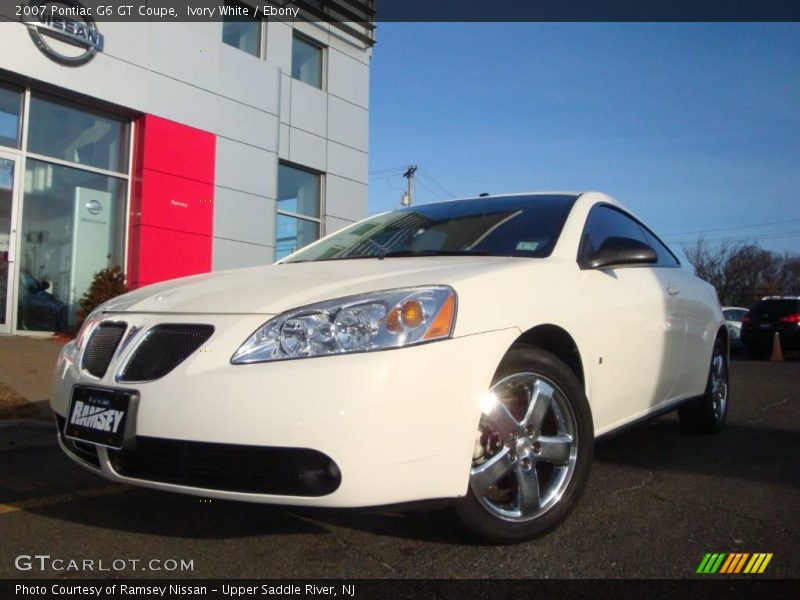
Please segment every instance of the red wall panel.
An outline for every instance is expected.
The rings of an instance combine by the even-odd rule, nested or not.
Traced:
[[[207,183],[154,171],[146,171],[147,175],[141,182],[140,224],[167,228],[204,235],[210,235],[212,231],[213,217],[213,183]]]
[[[144,125],[138,128],[145,133],[142,143],[143,150],[141,168],[185,177],[191,179],[213,184],[214,180],[215,152],[216,139],[213,134],[168,120],[147,114],[138,121]]]
[[[153,258],[141,260],[138,265],[136,282],[131,281],[131,287],[135,288],[177,277],[206,272],[211,269],[210,237],[171,229],[165,229],[141,224],[136,229],[139,256]]]
[[[211,267],[215,149],[216,139],[213,134],[147,114],[137,121],[134,160],[134,171],[130,219],[128,274],[129,287],[133,288],[173,278],[209,271]]]

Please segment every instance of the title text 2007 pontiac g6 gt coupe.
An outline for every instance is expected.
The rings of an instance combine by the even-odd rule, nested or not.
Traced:
[[[728,406],[728,333],[714,290],[687,271],[652,232],[617,202],[599,193],[550,193],[487,197],[429,204],[371,217],[306,247],[274,265],[200,275],[146,287],[107,302],[87,319],[76,340],[63,348],[55,374],[52,400],[63,450],[78,463],[112,480],[164,490],[242,501],[330,507],[375,506],[430,499],[449,499],[467,528],[484,539],[507,543],[543,533],[564,518],[576,502],[589,476],[595,437],[677,407],[684,429],[708,433],[722,429]]]

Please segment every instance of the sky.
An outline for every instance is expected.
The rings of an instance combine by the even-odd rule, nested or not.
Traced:
[[[800,253],[800,24],[713,24],[379,23],[371,68],[369,214],[396,208],[407,181],[401,176],[407,165],[416,164],[414,204],[489,193],[559,190],[605,192],[623,203],[678,251],[683,241],[694,241],[703,232],[714,245],[725,239],[755,241],[772,250]]]

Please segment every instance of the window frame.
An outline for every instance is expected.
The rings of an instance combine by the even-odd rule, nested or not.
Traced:
[[[274,249],[276,257],[278,250],[278,238],[277,234],[278,216],[280,215],[305,221],[318,223],[318,237],[313,243],[326,236],[324,219],[325,197],[324,173],[316,170],[312,168],[288,161],[279,160],[276,171],[276,193],[274,222],[275,236],[275,247]],[[315,217],[308,215],[296,212],[278,208],[279,204],[280,170],[281,166],[287,167],[314,175],[318,178],[319,208],[319,216]],[[295,248],[292,254],[301,248]]]
[[[121,196],[124,205],[121,209],[124,215],[121,264],[120,265],[127,278],[130,254],[130,228],[131,220],[130,209],[134,192],[133,177],[137,130],[136,113],[118,108],[100,101],[94,101],[78,95],[66,94],[62,96],[53,94],[51,90],[41,86],[30,86],[14,79],[0,78],[0,82],[7,86],[23,89],[23,101],[20,121],[21,135],[19,149],[1,145],[2,151],[15,157],[20,175],[15,191],[16,215],[12,224],[18,233],[22,231],[25,202],[24,178],[27,171],[29,159],[119,179],[125,186],[125,193]],[[28,145],[32,99],[33,95],[56,101],[76,109],[120,119],[127,126],[127,159],[125,163],[126,171],[111,171],[89,165],[33,153],[28,150]],[[51,336],[53,332],[19,329],[18,322],[21,264],[22,260],[15,260],[13,270],[9,273],[11,290],[8,299],[11,304],[11,310],[9,316],[12,334],[39,337]],[[22,249],[21,235],[17,235],[16,249]]]
[[[25,128],[25,112],[27,101],[27,91],[24,86],[20,86],[8,81],[0,80],[0,87],[13,93],[19,94],[19,110],[17,118],[16,146],[9,146],[4,144],[0,144],[0,149],[12,152],[21,152],[23,148],[23,136]]]
[[[327,91],[327,76],[328,46],[317,40],[293,28],[292,35],[292,46],[291,53],[290,76],[292,80],[297,81],[324,92]],[[294,77],[293,73],[294,67],[294,44],[295,38],[319,49],[320,53],[320,67],[319,86],[314,85]]]
[[[260,60],[266,60],[267,40],[267,26],[268,20],[265,16],[258,17],[259,25],[259,33],[258,54],[252,54],[241,48],[228,43],[224,41],[224,30],[225,22],[224,18],[220,21],[221,27],[220,43],[248,55]],[[224,4],[237,4],[253,10],[257,8],[247,0],[224,0]]]
[[[41,161],[63,166],[71,167],[96,173],[129,180],[132,169],[134,145],[134,133],[133,120],[90,105],[35,90],[29,90],[25,104],[25,130],[24,147],[20,149],[26,156]],[[120,151],[125,151],[127,154],[124,161],[119,161],[126,164],[127,171],[119,171],[60,158],[51,155],[38,153],[30,150],[31,105],[34,97],[50,103],[86,113],[119,121],[125,125],[125,137],[120,145]]]
[[[653,268],[682,268],[681,262],[668,246],[647,226],[640,220],[627,211],[613,204],[605,202],[598,202],[592,206],[586,217],[581,233],[576,261],[582,270],[590,270],[585,265],[587,230],[592,215],[597,209],[604,208],[610,209],[629,219],[641,228],[644,240],[649,245],[651,244],[647,239],[647,234],[651,235],[666,251],[676,264],[672,265],[654,263],[643,265],[621,265],[614,267],[615,269],[622,268],[640,268],[644,267]],[[659,253],[657,248],[653,248],[657,256]]]

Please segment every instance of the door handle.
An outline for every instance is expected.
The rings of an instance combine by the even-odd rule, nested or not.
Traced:
[[[672,295],[676,295],[680,293],[680,287],[675,284],[669,284],[667,287],[667,293],[672,296]]]

